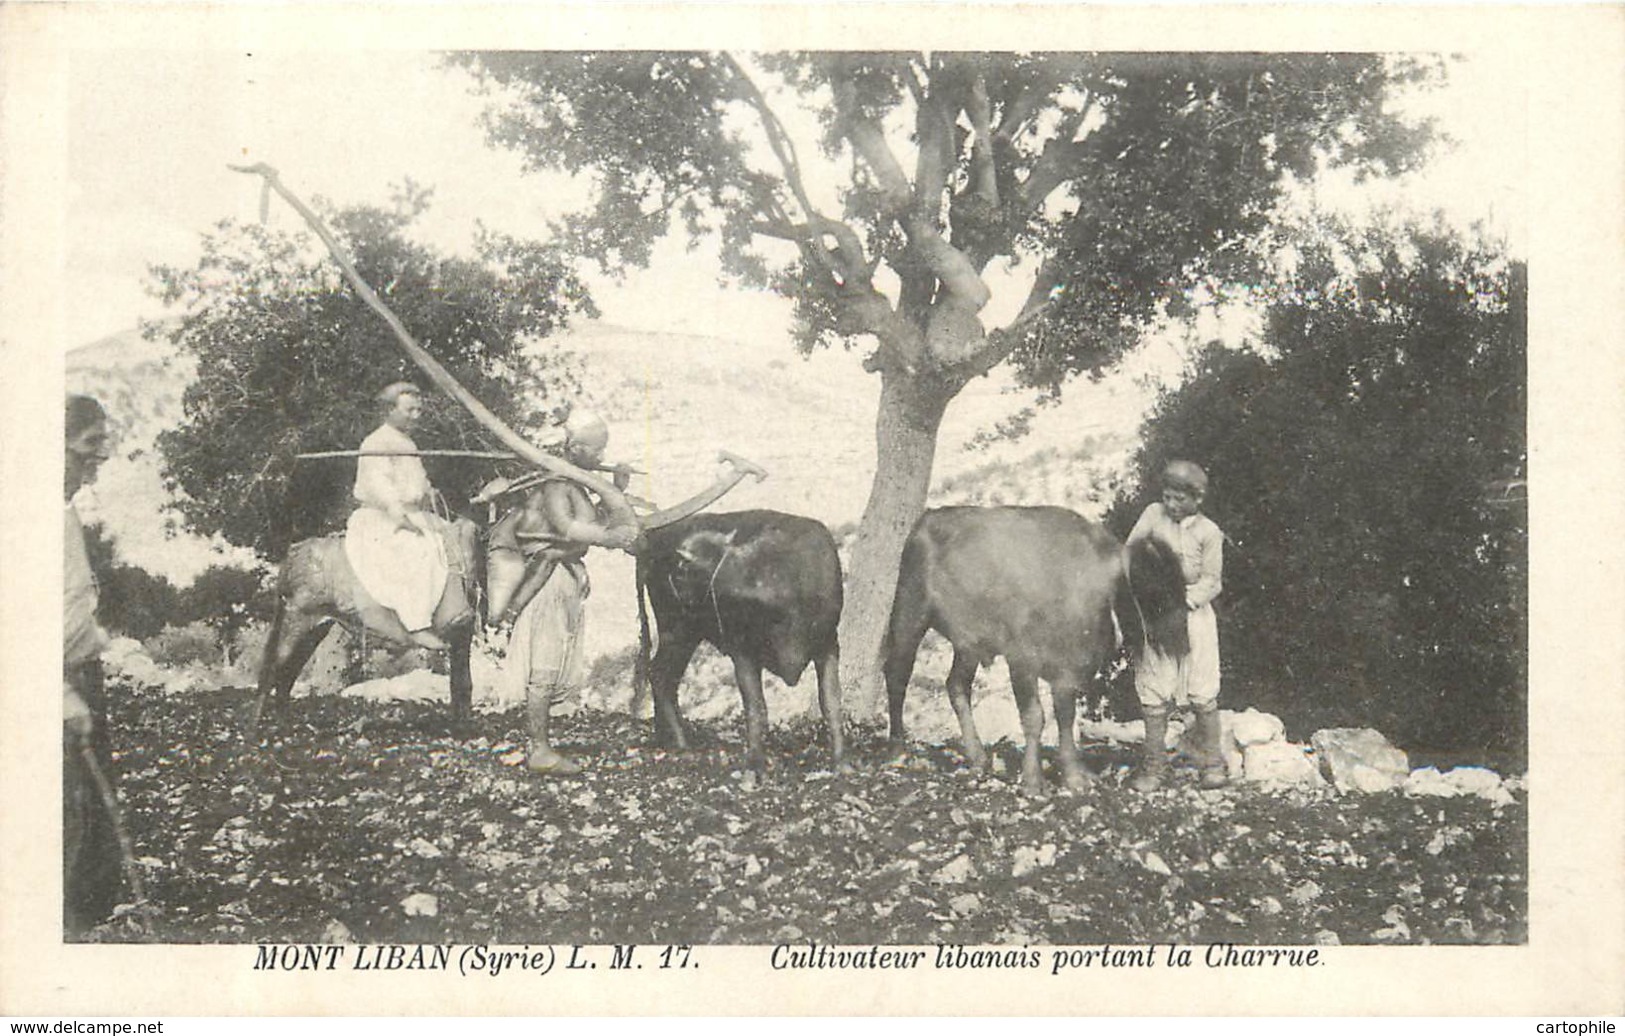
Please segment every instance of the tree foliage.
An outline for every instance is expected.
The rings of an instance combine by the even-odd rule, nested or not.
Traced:
[[[1337,165],[1376,175],[1400,171],[1420,160],[1431,131],[1396,118],[1387,102],[1394,86],[1431,75],[1433,67],[1374,55],[781,52],[744,57],[712,52],[492,52],[460,56],[490,90],[489,138],[522,154],[530,167],[574,173],[592,186],[592,203],[559,227],[575,248],[613,269],[648,261],[654,241],[676,226],[693,238],[715,235],[729,273],[794,299],[800,347],[862,342],[868,368],[882,374],[875,480],[854,548],[842,632],[844,680],[862,700],[875,701],[878,656],[904,539],[924,507],[943,410],[966,383],[1009,358],[1027,384],[1053,394],[1070,375],[1098,370],[1122,353],[1160,315],[1185,305],[1192,292],[1260,278],[1265,257],[1251,242],[1269,221],[1285,183]],[[991,330],[981,315],[1000,276],[1018,274],[1023,300],[1012,324]]]
[[[98,620],[110,633],[145,640],[176,621],[180,613],[180,593],[169,579],[128,563],[121,558],[116,543],[98,523],[86,526],[86,547],[92,571],[98,586]]]
[[[803,346],[864,333],[878,336],[881,363],[901,352],[950,301],[979,310],[980,274],[995,260],[1038,260],[1026,312],[1052,302],[1021,336],[990,345],[960,342],[940,359],[984,370],[1018,344],[1017,363],[1033,383],[1047,383],[1110,360],[1158,310],[1204,280],[1245,281],[1260,272],[1249,239],[1265,226],[1285,176],[1311,177],[1321,165],[1352,164],[1376,174],[1402,171],[1420,159],[1431,130],[1397,120],[1384,106],[1394,85],[1424,77],[1430,68],[1370,55],[1190,54],[772,53],[747,61],[717,53],[497,53],[466,55],[461,60],[501,92],[487,119],[492,141],[520,152],[532,167],[585,175],[594,186],[592,205],[563,224],[575,246],[611,268],[647,262],[653,243],[678,221],[690,235],[720,234],[730,273],[796,298]],[[827,162],[815,170],[777,110],[793,100],[814,107],[822,130],[816,142]],[[833,175],[839,186],[840,212],[818,203],[817,184]],[[788,261],[776,263],[762,243],[778,239],[799,247]],[[883,299],[876,270],[895,273],[896,298]],[[756,80],[768,77],[782,85],[771,96]]]
[[[276,557],[293,538],[329,527],[347,503],[355,462],[339,460],[294,461],[299,452],[354,448],[382,419],[373,397],[385,384],[406,378],[430,388],[383,323],[352,290],[328,257],[313,250],[309,236],[225,220],[203,239],[202,256],[193,268],[154,267],[155,293],[184,312],[175,325],[148,328],[197,358],[197,379],[185,392],[183,424],[159,436],[167,484],[179,494],[175,505],[191,528]],[[573,384],[574,369],[565,355],[535,348],[537,340],[561,328],[571,314],[593,312],[588,293],[555,249],[481,230],[471,258],[445,256],[409,239],[408,230],[429,204],[426,192],[409,184],[396,195],[394,208],[326,206],[325,219],[353,256],[357,268],[428,351],[506,422],[521,432],[539,430],[548,415],[547,403]],[[430,394],[417,440],[422,449],[491,449],[478,424],[453,403]],[[429,458],[429,476],[449,499],[465,498],[490,466]]]
[[[1139,477],[1149,488],[1161,463],[1176,455],[1198,460],[1215,480],[1207,508],[1230,538],[1221,623],[1227,701],[1277,711],[1302,726],[1374,725],[1408,747],[1485,751],[1519,762],[1524,749],[1527,641],[1526,384],[1526,277],[1524,267],[1489,247],[1434,228],[1403,233],[1332,228],[1317,244],[1306,245],[1291,288],[1280,293],[1268,310],[1263,355],[1214,347],[1203,353],[1185,385],[1164,398],[1147,424]],[[1146,499],[1120,501],[1114,519],[1125,530]]]

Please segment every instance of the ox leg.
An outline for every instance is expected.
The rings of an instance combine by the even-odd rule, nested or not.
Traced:
[[[1082,688],[1081,682],[1071,676],[1050,682],[1054,712],[1059,726],[1058,747],[1058,760],[1066,787],[1074,791],[1081,791],[1089,785],[1091,778],[1081,761],[1076,740],[1076,708],[1078,696]]]
[[[690,748],[690,736],[679,710],[677,688],[698,644],[698,640],[678,638],[675,634],[669,637],[663,635],[659,647],[650,663],[649,679],[654,706],[654,738],[656,745],[681,751]]]
[[[883,672],[888,699],[889,739],[900,752],[903,748],[905,737],[903,710],[919,646],[927,628],[923,613],[911,614],[915,609],[906,609],[905,603],[900,600],[896,607],[888,636]]]
[[[471,665],[471,643],[473,635],[473,624],[460,627],[453,633],[449,645],[449,663],[450,693],[453,723],[460,724],[466,722],[471,717],[472,686]]]
[[[1045,791],[1042,775],[1041,756],[1044,716],[1038,692],[1036,674],[1025,666],[1011,664],[1009,668],[1011,683],[1020,713],[1025,743],[1022,763],[1021,790],[1027,794],[1040,795]]]
[[[839,676],[839,648],[833,648],[815,660],[819,691],[821,711],[828,731],[832,756],[832,765],[837,773],[850,773],[854,770],[845,757],[842,700],[842,691]]]
[[[974,722],[971,700],[972,683],[979,664],[977,660],[956,649],[946,686],[950,702],[961,726],[963,747],[967,760],[973,768],[986,770],[991,768],[991,759],[982,744]]]
[[[749,769],[759,775],[766,775],[767,762],[764,748],[767,724],[767,710],[762,683],[762,666],[758,660],[737,654],[733,659],[735,676],[742,699],[746,725],[747,763]]]

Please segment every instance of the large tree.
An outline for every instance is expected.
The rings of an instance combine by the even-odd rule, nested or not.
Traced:
[[[201,257],[193,268],[155,267],[155,292],[182,312],[178,320],[150,326],[147,334],[166,337],[197,361],[197,376],[184,395],[184,423],[159,437],[167,483],[177,492],[176,506],[192,529],[276,557],[292,538],[322,530],[343,515],[354,473],[353,460],[295,461],[296,454],[355,447],[382,419],[373,396],[391,380],[425,381],[385,324],[345,281],[336,265],[308,236],[228,220],[204,237]],[[424,347],[513,429],[539,431],[575,379],[574,366],[563,353],[533,347],[576,312],[592,312],[589,295],[554,249],[482,231],[471,258],[447,257],[411,240],[408,230],[429,204],[426,192],[408,183],[390,209],[362,206],[327,211],[326,220],[364,279],[380,293]],[[415,437],[423,449],[490,450],[489,436],[463,409],[431,394],[423,426]],[[449,498],[465,497],[492,465],[453,459],[426,460],[432,481]]]
[[[1421,66],[1370,55],[886,53],[494,53],[461,56],[492,93],[487,125],[493,142],[519,150],[531,167],[576,173],[591,183],[592,203],[559,227],[574,248],[613,268],[648,262],[653,242],[676,226],[694,238],[716,235],[729,273],[794,298],[800,347],[860,343],[882,386],[876,429],[877,470],[854,547],[841,633],[847,682],[865,702],[877,701],[877,664],[903,541],[925,505],[940,423],[946,406],[969,381],[1010,359],[1028,385],[1053,392],[1072,374],[1109,364],[1152,320],[1202,285],[1248,280],[1260,272],[1250,239],[1267,224],[1285,180],[1339,164],[1387,174],[1415,162],[1428,131],[1397,120],[1386,106],[1395,83],[1424,74]],[[984,326],[996,273],[1020,275],[1024,302],[1005,328]]]

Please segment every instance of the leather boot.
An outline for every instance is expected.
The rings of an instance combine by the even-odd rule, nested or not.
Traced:
[[[580,764],[556,751],[551,745],[549,737],[550,716],[553,694],[553,687],[530,687],[527,691],[527,719],[529,742],[525,764],[528,770],[534,774],[553,776],[575,776],[583,770]]]
[[[1197,712],[1195,717],[1196,727],[1196,741],[1202,755],[1200,785],[1204,789],[1222,788],[1228,783],[1227,766],[1222,747],[1222,720],[1217,710]]]
[[[1144,712],[1145,734],[1142,763],[1131,783],[1133,789],[1142,793],[1152,792],[1159,786],[1168,769],[1168,763],[1166,746],[1167,716],[1165,712],[1148,712]]]

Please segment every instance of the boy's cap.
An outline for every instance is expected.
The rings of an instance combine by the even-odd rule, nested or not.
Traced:
[[[1183,460],[1176,460],[1168,463],[1163,470],[1162,478],[1164,486],[1197,494],[1204,494],[1208,484],[1208,477],[1201,467],[1192,462]]]

